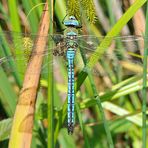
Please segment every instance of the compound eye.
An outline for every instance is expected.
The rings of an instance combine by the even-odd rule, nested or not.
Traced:
[[[70,39],[70,37],[68,36],[66,36],[66,39]]]
[[[76,37],[78,36],[74,35],[74,39],[78,38]]]

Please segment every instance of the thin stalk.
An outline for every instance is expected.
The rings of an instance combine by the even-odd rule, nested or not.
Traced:
[[[112,138],[110,131],[109,126],[107,122],[103,108],[101,102],[99,94],[98,96],[97,88],[96,88],[94,80],[91,73],[90,69],[87,69],[88,77],[90,81],[91,87],[92,88],[95,99],[93,100],[95,100],[98,107],[100,111],[102,120],[103,120],[104,127],[106,132],[107,138],[108,143],[110,148],[114,148],[114,146]],[[82,55],[84,63],[86,64],[86,60],[84,55],[83,54],[82,52],[83,57]]]
[[[142,147],[145,148],[146,148],[146,139],[147,135],[146,122],[147,117],[146,113],[147,95],[147,67],[148,63],[147,65],[148,59],[147,61],[148,57],[148,42],[147,38],[145,38],[144,43],[144,53],[143,68],[143,86],[142,93],[143,97],[142,108],[143,117],[142,115],[142,125],[143,123],[142,130],[142,143],[143,143]],[[148,1],[147,3],[146,18],[146,25],[144,26],[148,26]],[[146,27],[145,34],[145,36],[148,36],[148,27]]]
[[[86,69],[88,74],[88,76],[92,90],[96,101],[96,103],[100,111],[102,120],[103,120],[104,127],[106,132],[107,138],[108,143],[110,148],[114,148],[114,146],[112,138],[110,131],[109,126],[106,119],[102,104],[101,105],[101,100],[96,87],[95,84],[94,80],[92,76],[91,71],[90,69]],[[86,57],[83,53],[81,49],[80,49],[83,61],[86,66],[87,61]]]
[[[113,1],[111,0],[106,0],[107,8],[109,16],[111,26],[113,26],[115,23],[115,19],[112,8],[113,8],[112,3],[113,5]]]
[[[86,132],[85,127],[85,125],[83,123],[82,116],[81,115],[80,108],[77,102],[76,101],[76,105],[75,105],[78,117],[80,125],[84,138],[84,147],[86,148],[90,148],[90,146]]]
[[[51,65],[49,64],[48,67],[49,74],[48,77],[48,148],[54,148],[54,122],[53,118],[54,112],[53,114],[54,109],[53,107],[54,105],[53,106],[54,101],[53,103],[54,95],[54,89],[53,91],[54,86],[52,85],[54,85],[53,74],[53,65]],[[50,25],[49,23],[50,27],[49,32],[51,34],[53,34],[53,8],[54,0],[49,0],[49,13],[50,23],[49,21]],[[51,54],[49,54],[48,59],[50,61],[53,61],[53,55]],[[51,42],[50,45],[52,44]],[[47,62],[49,63],[50,63],[51,62]]]

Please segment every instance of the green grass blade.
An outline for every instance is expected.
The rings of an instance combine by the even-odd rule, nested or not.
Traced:
[[[49,64],[48,67],[49,74],[48,77],[48,148],[54,148],[54,118],[53,120],[54,112],[54,93],[53,86],[54,88],[53,84],[54,86],[53,70],[53,65],[51,65]],[[48,6],[49,4],[49,15],[50,21],[49,32],[51,35],[53,32],[53,22],[51,20],[53,20],[53,0],[50,0]],[[49,54],[48,59],[50,61],[53,61],[53,55],[51,54]],[[47,62],[49,63],[50,63],[51,62]]]
[[[109,145],[110,148],[113,148],[114,146],[112,138],[109,127],[107,122],[103,108],[101,103],[100,96],[99,96],[96,88],[95,83],[91,74],[89,70],[88,71],[88,77],[90,81],[91,85],[94,95],[95,99],[94,99],[96,102],[96,106],[97,104],[99,111],[100,109],[101,116],[104,126],[107,137],[107,141]]]
[[[12,124],[12,120],[13,119],[10,118],[0,121],[0,141],[2,141],[8,139],[10,134]]]
[[[31,32],[36,33],[38,29],[38,27],[39,21],[37,17],[37,13],[35,13],[35,12],[37,8],[33,10],[29,16],[30,17],[28,17],[31,29]],[[24,0],[22,2],[22,3],[25,10],[26,14],[28,14],[30,10],[31,10],[33,6],[33,2],[32,1]]]
[[[8,23],[10,21],[7,13],[6,13],[4,8],[3,7],[2,3],[0,1],[0,11],[4,18],[5,21],[6,19]]]
[[[7,78],[7,77],[4,72],[2,68],[0,66],[0,100],[3,105],[3,107],[5,110],[8,116],[11,116],[9,117],[13,116],[15,110],[17,99],[17,97],[12,88]]]
[[[142,93],[143,97],[142,110],[143,116],[142,121],[143,125],[142,130],[142,141],[143,143],[142,147],[145,148],[146,148],[147,134],[146,121],[147,117],[146,113],[147,103],[147,69],[148,63],[147,65],[148,59],[148,44],[147,37],[144,42],[144,57],[143,61],[144,59],[143,63],[144,61],[143,66],[143,86]],[[148,3],[147,1],[146,20],[146,25],[144,26],[148,26]],[[145,36],[148,36],[148,27],[146,27],[145,34]]]
[[[108,0],[110,1],[106,0],[105,1],[107,5],[108,10],[107,8],[108,12],[108,13],[110,21],[111,26],[113,26],[115,23],[115,18],[113,13],[113,9],[111,8],[113,8],[112,3],[113,5],[113,0]]]
[[[44,4],[43,6],[42,0],[33,0],[34,6],[36,6],[38,7],[36,9],[35,7],[36,13],[38,16],[39,18],[41,16],[43,8]],[[42,2],[42,5],[38,6],[37,6],[37,5],[41,4]]]
[[[21,25],[19,17],[18,13],[19,14],[17,7],[18,4],[16,0],[13,1],[9,0],[8,3],[10,18],[10,20],[12,31],[17,32],[21,32]],[[13,45],[14,43],[15,47],[18,47],[18,46],[17,46],[19,42],[20,44],[18,45],[22,45],[21,41],[22,42],[21,38],[18,42],[18,36],[15,35],[17,34],[11,34],[13,38]],[[23,69],[22,65],[23,65],[22,63],[24,62],[20,61],[18,62],[16,62],[17,68],[21,70]],[[19,78],[21,79],[22,82],[23,77],[24,76],[19,74]],[[19,51],[18,49],[16,53],[18,53],[19,55],[20,51],[21,53],[20,47],[19,47]],[[16,52],[16,49],[15,50]]]
[[[76,101],[76,107],[75,105],[76,109],[76,110],[78,117],[80,125],[84,138],[84,147],[86,148],[90,148],[90,146],[87,135],[85,129],[85,127],[83,123],[81,114],[79,105],[78,105]]]
[[[66,28],[65,27],[61,22],[64,20],[62,19],[66,16],[66,12],[65,14],[66,10],[65,1],[63,0],[59,0],[61,1],[55,1],[55,12],[58,17],[60,24],[62,29]]]
[[[64,103],[63,108],[62,106],[61,116],[57,122],[54,135],[54,143],[56,143],[56,142],[60,128],[63,124],[65,120],[67,113],[67,97],[66,100]]]
[[[73,136],[68,135],[67,133],[67,129],[65,128],[63,129],[61,129],[58,139],[58,141],[61,147],[66,148],[76,148],[76,144],[75,144]]]
[[[17,5],[17,1],[15,0],[14,1],[8,0],[8,4],[9,10],[10,20],[12,31],[19,32],[21,32],[21,26],[18,13]],[[21,86],[21,82],[22,84],[21,80],[22,76],[18,75],[18,74],[19,73],[15,72],[13,73],[16,80],[19,86]],[[16,40],[15,39],[15,35],[14,37],[12,33],[13,38],[13,42],[14,40],[13,44],[17,44],[17,42],[15,42],[19,40]],[[13,69],[16,65],[14,67],[14,62],[11,62],[10,65],[13,66]],[[5,46],[6,48],[8,53],[8,46],[6,47],[6,43],[8,42],[5,42]],[[1,29],[0,29],[1,32],[3,30]],[[17,65],[22,65],[21,64],[21,61],[20,64]],[[9,52],[10,54],[10,51]]]
[[[21,32],[21,26],[18,14],[20,14],[18,12],[17,5],[18,5],[16,0],[8,0],[9,11],[10,15],[10,19],[12,27],[12,30],[16,32]]]
[[[86,68],[88,75],[88,76],[92,90],[95,98],[94,100],[96,100],[96,105],[97,105],[99,110],[100,110],[102,121],[103,119],[103,123],[107,137],[107,141],[109,145],[110,148],[113,148],[114,146],[112,138],[109,127],[107,122],[103,108],[101,103],[100,96],[98,94],[96,86],[90,70],[89,67],[87,70]],[[82,51],[81,52],[82,58],[85,65],[86,65],[86,58]]]
[[[11,55],[11,51],[9,47],[9,43],[8,45],[6,38],[5,40],[4,35],[2,32],[2,30],[0,26],[1,37],[0,35],[1,43],[0,48],[4,50],[2,50],[0,51],[0,55],[3,56],[10,56]],[[22,83],[22,82],[17,70],[16,64],[12,58],[10,61],[9,59],[9,63],[8,63],[12,69],[15,69],[12,74],[13,74],[14,77],[19,87],[21,87]]]
[[[110,111],[115,114],[121,116],[119,117],[123,117],[124,115],[125,119],[126,119],[141,127],[142,127],[141,116],[140,114],[142,113],[140,113],[135,115],[128,116],[126,115],[132,114],[130,112],[122,107],[118,106],[117,105],[107,101],[102,103],[103,107],[104,108]],[[133,113],[135,114],[135,112]]]

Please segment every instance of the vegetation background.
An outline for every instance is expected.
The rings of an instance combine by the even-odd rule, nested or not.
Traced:
[[[100,36],[106,36],[98,46],[99,54],[92,54],[88,63],[92,70],[85,72],[81,70],[83,69],[82,60],[85,64],[85,58],[77,59],[75,71],[76,87],[76,126],[73,135],[68,135],[66,127],[66,105],[67,83],[67,69],[62,59],[58,59],[58,64],[53,67],[53,80],[48,79],[52,74],[42,75],[37,96],[35,116],[33,131],[32,148],[57,147],[67,148],[82,147],[105,148],[109,147],[126,148],[130,147],[137,148],[148,145],[146,125],[142,127],[142,121],[146,124],[146,114],[142,117],[142,111],[145,112],[146,98],[146,92],[148,84],[147,75],[146,71],[147,67],[146,62],[143,63],[144,59],[148,55],[147,51],[142,50],[148,43],[141,41],[129,41],[128,46],[125,46],[124,41],[119,39],[112,42],[113,36],[128,35],[147,35],[146,24],[148,17],[146,13],[147,11],[146,0],[117,0],[86,0],[78,1],[74,0],[68,1],[60,0],[54,2],[53,10],[53,23],[53,33],[62,33],[65,28],[62,23],[66,14],[75,15],[82,25],[81,34]],[[18,34],[24,32],[36,34],[38,32],[39,24],[45,1],[41,0],[24,1],[18,0],[0,0],[0,29],[1,33],[0,38],[0,59],[8,54],[2,52],[7,43],[9,45],[12,38],[8,36],[8,32],[3,41],[2,32],[7,31],[19,32],[10,34],[17,39],[13,40],[13,45],[19,46],[18,39],[23,34]],[[15,110],[24,75],[9,72],[5,66],[0,66],[0,147],[4,148],[8,147],[13,117]],[[120,52],[120,56],[114,56],[110,58],[102,55],[106,49],[114,50],[114,48],[121,49],[127,49]],[[53,119],[48,113],[48,105],[51,104],[49,98],[53,99]],[[129,49],[133,56],[127,60],[123,60],[124,54],[128,54]],[[47,92],[54,86],[52,98],[48,96]],[[48,126],[54,122],[53,130],[48,130]],[[95,65],[95,69],[91,68]],[[113,45],[108,48],[110,44]],[[138,61],[137,63],[133,61]]]

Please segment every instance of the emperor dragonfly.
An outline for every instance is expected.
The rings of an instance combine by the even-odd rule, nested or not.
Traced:
[[[46,49],[44,53],[37,53],[46,57],[50,54],[53,54],[55,56],[64,56],[67,60],[68,64],[68,100],[67,115],[68,129],[68,133],[72,134],[73,132],[75,119],[74,115],[75,97],[75,90],[74,85],[75,81],[74,76],[74,60],[76,56],[82,57],[84,53],[88,60],[91,53],[94,53],[99,44],[105,37],[99,37],[87,35],[78,35],[78,30],[76,29],[80,27],[79,23],[74,16],[70,16],[68,21],[63,22],[67,28],[64,32],[64,35],[59,34],[49,35],[47,37],[49,42],[55,43],[55,48],[52,47],[47,44]],[[34,51],[35,47],[34,40],[36,38],[42,38],[42,36],[38,37],[37,35],[29,34],[29,35],[11,32],[1,32],[0,35],[1,49],[0,55],[2,56],[0,59],[0,64],[3,68],[14,72],[16,70],[20,72],[24,72],[24,68],[22,71],[22,67],[26,67],[29,62],[30,54],[36,54]],[[110,48],[104,55],[105,59],[110,61],[111,67],[119,67],[113,64],[125,64],[122,62],[130,61],[140,67],[142,63],[142,56],[138,56],[140,52],[139,49],[138,42],[144,40],[144,36],[124,36],[120,37],[111,37],[107,39],[112,39],[114,47]],[[49,65],[46,62],[43,63],[42,73],[47,73],[46,66]],[[11,61],[16,62],[18,66],[19,64],[18,68],[12,66]],[[116,47],[115,42],[122,43]],[[12,52],[6,52],[8,47]],[[97,74],[99,72],[96,70],[92,71]],[[51,60],[49,64],[54,64]],[[21,41],[25,39],[26,43]],[[134,71],[134,73],[138,73],[138,71]],[[37,74],[35,72],[29,74]],[[81,52],[78,51],[78,47],[79,48]],[[84,62],[84,66],[85,67],[86,62]],[[21,43],[15,43],[19,41]],[[78,53],[75,55],[76,51]],[[86,70],[85,68],[82,70]],[[7,42],[4,41],[7,40]],[[97,52],[96,55],[97,57]]]

